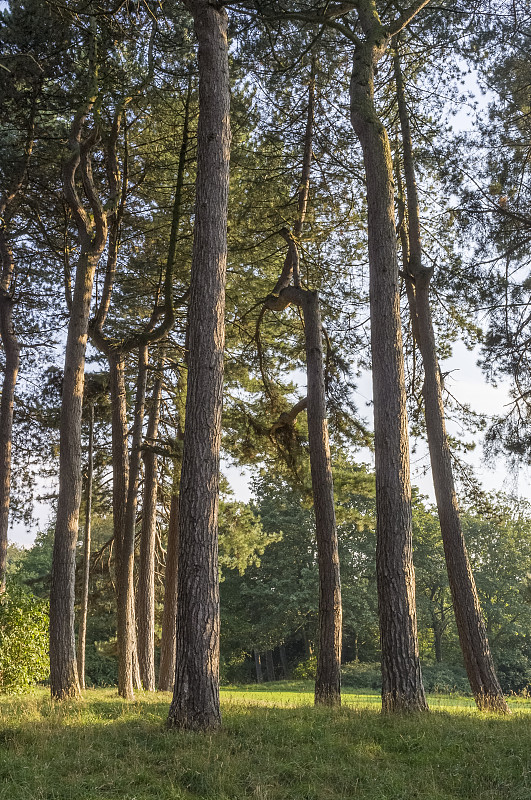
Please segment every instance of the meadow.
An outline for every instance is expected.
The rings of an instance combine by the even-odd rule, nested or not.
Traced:
[[[223,730],[207,735],[165,729],[170,694],[144,695],[131,704],[121,700],[114,689],[87,690],[82,701],[54,705],[43,688],[26,695],[0,698],[0,799],[5,800],[190,800],[335,800],[350,798],[373,800],[480,798],[484,800],[531,800],[531,702],[522,698],[511,701],[512,715],[503,718],[477,713],[469,697],[431,695],[432,713],[407,717],[381,716],[377,693],[345,690],[341,711],[313,708],[310,682],[273,684],[266,687],[227,687],[222,690]]]

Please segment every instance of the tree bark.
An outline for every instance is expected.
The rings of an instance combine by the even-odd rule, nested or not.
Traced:
[[[399,301],[399,280],[394,217],[394,190],[391,154],[387,133],[374,107],[374,68],[389,44],[389,32],[381,25],[372,0],[364,0],[358,9],[365,39],[356,45],[350,87],[351,123],[362,145],[367,183],[370,287],[371,341],[374,413],[377,529],[377,548],[376,559],[382,664],[382,707],[385,712],[427,710],[422,680],[418,648],[414,574],[412,555],[412,524],[408,434]]]
[[[111,425],[112,437],[113,487],[113,526],[115,549],[115,576],[117,600],[117,633],[119,657],[118,690],[121,697],[133,699],[132,622],[130,618],[127,581],[130,569],[124,570],[124,547],[126,502],[129,480],[128,424],[127,416],[124,355],[120,353],[111,351],[108,356],[112,415]],[[124,573],[126,573],[126,581],[124,584]]]
[[[12,253],[7,241],[3,227],[0,220],[0,259],[2,270],[2,279],[0,285],[0,335],[5,355],[5,372],[3,377],[0,404],[0,595],[5,591],[6,579],[8,535],[11,482],[11,462],[14,397],[20,359],[20,347],[13,325],[13,300],[10,293],[12,279],[14,274],[14,266]]]
[[[52,697],[59,699],[80,694],[76,660],[74,625],[74,604],[75,562],[81,494],[81,429],[85,358],[91,297],[95,270],[99,255],[83,252],[78,262],[66,346],[60,425],[59,492],[53,554],[50,600],[50,684]]]
[[[219,702],[219,590],[217,528],[223,369],[224,327],[224,307],[226,268],[230,140],[230,95],[228,65],[227,19],[225,10],[210,5],[204,0],[188,0],[184,3],[192,15],[199,46],[199,112],[195,223],[189,315],[189,337],[188,376],[180,502],[180,530],[175,688],[168,719],[168,726],[203,730],[218,727],[221,721]]]
[[[289,287],[281,291],[281,297],[295,303],[302,309],[304,322],[307,373],[307,411],[312,489],[316,525],[319,577],[319,641],[315,689],[315,703],[338,707],[341,702],[341,669],[342,613],[339,556],[334,501],[333,481],[326,411],[325,381],[322,342],[322,328],[317,293],[294,287]],[[295,265],[298,261],[295,244],[292,239],[290,243],[293,253],[292,260]]]
[[[164,592],[164,598],[158,686],[159,691],[173,691],[175,679],[176,640],[176,626],[178,597],[177,593],[178,569],[179,517],[179,466],[175,461],[174,466],[174,476],[171,499],[165,571]]]
[[[158,463],[156,454],[152,448],[157,441],[162,385],[162,378],[160,373],[155,380],[151,402],[146,439],[146,448],[143,453],[144,467],[144,486],[137,593],[137,649],[142,685],[146,691],[155,691],[154,639],[155,635],[155,559],[157,500],[157,477]]]
[[[80,620],[79,624],[77,658],[77,669],[81,690],[85,689],[85,649],[88,610],[90,567],[91,535],[92,488],[93,478],[94,403],[90,403],[89,430],[88,461],[85,508],[85,519],[83,565],[83,577]]]
[[[86,118],[95,103],[98,91],[95,63],[95,35],[91,31],[91,77],[87,99],[75,115],[70,130],[69,142],[71,154],[63,169],[63,190],[67,204],[77,225],[80,245],[80,250],[71,302],[65,355],[60,424],[59,486],[52,566],[50,601],[50,686],[52,698],[57,699],[79,696],[80,692],[75,651],[74,614],[75,562],[81,494],[81,430],[85,359],[91,301],[95,270],[106,244],[108,231],[107,214],[99,200],[93,181],[91,162],[91,150],[96,140],[94,129],[84,141],[82,135]],[[78,169],[82,175],[84,189],[91,211],[86,211],[77,193],[76,176]]]
[[[450,588],[463,657],[472,691],[479,709],[508,713],[508,707],[495,672],[476,587],[462,530],[454,481],[450,450],[446,431],[440,372],[429,295],[429,288],[433,270],[423,268],[418,198],[410,128],[398,51],[396,51],[394,61],[398,103],[402,136],[409,230],[409,259],[407,265],[408,279],[414,290],[408,294],[411,316],[415,320],[424,371],[423,398],[430,460]]]

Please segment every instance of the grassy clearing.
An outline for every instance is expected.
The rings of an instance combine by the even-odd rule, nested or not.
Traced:
[[[156,800],[242,800],[332,800],[357,798],[375,800],[480,798],[484,800],[531,800],[531,705],[527,700],[512,703],[514,714],[504,719],[476,713],[468,698],[430,697],[435,713],[403,718],[381,717],[376,693],[346,690],[343,708],[338,712],[313,708],[310,683],[283,683],[274,687],[227,687],[222,693],[224,728],[211,736],[164,730],[170,695],[144,696],[134,703],[121,702],[114,690],[88,690],[83,701],[54,706],[44,691],[0,701],[0,800]]]

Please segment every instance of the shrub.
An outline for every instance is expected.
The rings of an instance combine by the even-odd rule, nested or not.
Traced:
[[[465,669],[462,667],[439,663],[438,664],[424,665],[422,669],[423,682],[425,691],[436,694],[439,693],[450,694],[454,693],[463,694],[470,694],[470,687]]]
[[[305,661],[298,664],[292,672],[292,677],[297,680],[304,680],[308,679],[315,680],[317,664],[317,657],[314,655]]]
[[[17,586],[10,586],[0,598],[0,692],[9,693],[20,692],[37,682],[45,680],[49,673],[48,648],[49,639],[48,632],[48,603]]]
[[[381,689],[381,668],[379,662],[359,662],[355,661],[342,665],[342,684],[346,687],[358,689]]]

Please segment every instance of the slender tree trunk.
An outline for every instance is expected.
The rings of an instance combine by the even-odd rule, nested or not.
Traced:
[[[111,389],[116,381],[113,402],[113,443],[116,447],[116,464],[113,457],[113,512],[116,516],[115,538],[118,534],[116,566],[117,611],[118,673],[118,692],[123,698],[132,699],[134,695],[134,688],[141,686],[136,655],[136,634],[134,592],[134,562],[135,530],[140,458],[147,363],[147,345],[139,348],[137,385],[130,456],[128,450],[128,426],[127,422],[124,365],[124,358],[121,353],[110,357],[109,362],[113,362]]]
[[[311,470],[319,572],[319,642],[315,689],[315,703],[333,706],[341,704],[341,668],[342,612],[339,559],[332,472],[326,412],[324,366],[322,346],[322,331],[317,292],[305,292],[303,306],[305,330],[307,373],[307,393],[308,405],[307,412]]]
[[[20,360],[20,346],[14,330],[12,314],[13,301],[10,295],[10,285],[14,270],[12,254],[0,222],[0,259],[2,267],[2,280],[0,286],[0,334],[5,356],[5,370],[2,385],[0,404],[0,595],[5,591],[6,581],[7,556],[11,479],[11,463],[14,396]]]
[[[172,489],[166,558],[164,592],[164,598],[158,687],[159,691],[173,691],[175,679],[176,640],[176,626],[178,597],[177,593],[178,571],[179,515],[179,482],[180,464],[174,461],[174,476]]]
[[[189,339],[188,376],[180,502],[180,538],[178,579],[177,648],[175,686],[168,722],[172,726],[203,730],[219,726],[221,721],[219,705],[219,585],[217,544],[218,536],[217,526],[223,369],[227,212],[229,177],[230,135],[230,94],[228,68],[227,18],[225,9],[214,7],[204,0],[187,0],[185,5],[192,14],[199,45],[199,113],[195,224],[189,316]]]
[[[322,330],[318,294],[295,287],[288,287],[281,292],[281,296],[302,307],[304,321],[307,371],[307,410],[312,488],[315,515],[319,573],[319,642],[315,689],[315,704],[336,705],[341,704],[341,669],[342,613],[339,560],[332,473],[327,421],[322,342]],[[294,251],[293,264],[299,261]]]
[[[440,373],[429,295],[429,288],[433,270],[423,268],[418,200],[410,129],[398,52],[395,53],[395,74],[404,152],[404,169],[406,186],[409,229],[409,258],[407,270],[414,288],[414,298],[410,290],[408,298],[414,305],[410,315],[415,319],[424,370],[423,393],[427,434],[435,493],[455,616],[465,665],[470,683],[478,708],[506,713],[508,708],[496,674],[485,629],[478,596],[462,530],[454,482],[450,449],[446,432]]]
[[[119,656],[118,691],[121,696],[131,700],[134,695],[133,686],[132,637],[127,583],[124,584],[124,555],[125,517],[127,493],[129,478],[128,426],[126,400],[125,370],[124,355],[118,351],[111,351],[108,356],[112,413],[112,451],[113,473],[113,522],[115,553],[115,571],[117,602],[117,633]],[[127,569],[127,580],[129,573]]]
[[[257,650],[253,650],[255,666],[256,676],[256,681],[259,685],[263,683],[263,675],[262,671],[260,658],[260,654]]]
[[[350,88],[351,122],[362,146],[367,183],[370,280],[371,340],[374,410],[377,531],[377,551],[376,558],[382,665],[382,705],[384,712],[427,710],[422,680],[417,635],[414,572],[412,556],[412,524],[408,434],[399,301],[399,280],[394,217],[394,188],[390,147],[386,131],[377,115],[374,104],[374,66],[387,48],[389,36],[379,21],[373,2],[363,2],[360,11],[366,41],[356,45]]]
[[[156,379],[152,395],[146,439],[147,448],[144,452],[144,490],[137,593],[137,647],[141,681],[145,691],[155,691],[154,639],[155,635],[155,557],[157,502],[157,473],[158,465],[156,453],[151,449],[157,441],[162,385],[162,378],[160,374]]]
[[[88,608],[90,568],[91,532],[92,493],[93,473],[93,441],[94,419],[94,403],[90,403],[89,429],[88,462],[85,507],[85,520],[83,566],[83,578],[80,621],[79,626],[77,656],[77,662],[78,676],[81,689],[85,690],[85,650]]]
[[[52,697],[59,699],[80,694],[75,647],[74,618],[74,601],[75,563],[81,494],[81,429],[85,358],[90,306],[95,269],[99,257],[82,252],[77,268],[66,346],[60,425],[59,489],[52,566],[52,576],[50,598],[50,684]]]

